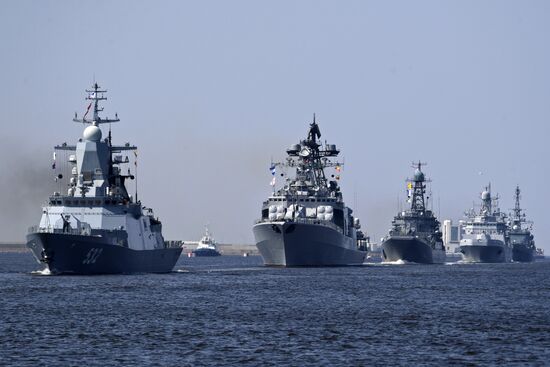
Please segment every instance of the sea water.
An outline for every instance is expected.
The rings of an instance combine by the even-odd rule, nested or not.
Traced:
[[[550,261],[527,264],[376,265],[324,268],[265,268],[260,257],[181,258],[171,274],[160,274],[96,276],[48,276],[41,272],[30,253],[0,253],[0,364],[21,366],[60,365],[106,366],[110,365],[193,366],[232,365],[256,366],[381,365],[544,365],[550,362]]]

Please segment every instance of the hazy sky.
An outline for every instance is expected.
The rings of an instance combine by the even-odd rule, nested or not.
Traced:
[[[3,1],[0,16],[0,36],[2,40],[0,106],[2,112],[0,200],[0,241],[23,240],[28,226],[38,223],[42,204],[55,185],[50,167],[52,146],[65,141],[75,143],[84,127],[71,121],[76,110],[81,116],[85,109],[84,91],[95,80],[109,91],[105,111],[109,117],[117,112],[122,121],[113,126],[114,142],[130,142],[139,146],[139,193],[144,205],[152,207],[163,222],[166,239],[198,239],[206,222],[220,242],[253,242],[251,226],[260,213],[261,202],[270,194],[269,160],[284,159],[286,147],[304,137],[314,111],[324,139],[340,147],[345,163],[341,184],[345,198],[374,239],[385,234],[398,207],[398,196],[404,200],[405,178],[411,175],[411,160],[427,161],[426,174],[433,179],[434,210],[444,218],[460,219],[488,181],[501,196],[501,209],[512,209],[515,184],[520,184],[527,216],[534,221],[536,245],[550,250],[549,202],[550,116],[550,1],[103,1],[16,1]]]

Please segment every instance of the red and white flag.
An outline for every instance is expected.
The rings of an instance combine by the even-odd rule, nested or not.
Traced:
[[[88,114],[92,104],[92,102],[90,102],[90,104],[88,106],[83,118],[86,118],[87,114]]]

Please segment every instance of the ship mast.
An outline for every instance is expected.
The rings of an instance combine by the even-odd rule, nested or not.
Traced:
[[[411,205],[411,212],[423,214],[426,210],[426,204],[424,195],[426,187],[425,182],[427,182],[425,178],[424,174],[421,170],[422,166],[427,164],[419,162],[417,163],[413,163],[411,168],[415,168],[415,171],[413,179],[408,179],[409,185],[410,185],[412,181],[412,188],[410,187],[407,189],[412,190]]]
[[[324,169],[328,167],[335,167],[339,170],[342,164],[337,162],[332,162],[329,158],[337,157],[339,153],[335,145],[326,144],[323,146],[319,141],[321,133],[314,114],[312,123],[310,124],[308,134],[306,139],[300,141],[300,144],[296,144],[287,150],[288,157],[286,163],[272,163],[272,166],[281,166],[294,167],[296,170],[296,176],[287,189],[294,194],[298,191],[308,191],[309,195],[316,193],[325,193],[330,190],[337,191],[337,186],[331,183],[329,188],[327,176],[325,174]]]
[[[492,209],[492,204],[493,200],[491,196],[491,183],[490,183],[485,187],[485,191],[482,192],[481,197],[482,201],[482,205],[480,210],[480,214],[483,215],[488,216],[493,214]],[[496,201],[499,198],[495,198]]]
[[[521,221],[522,217],[522,213],[521,215],[522,210],[520,206],[520,189],[518,185],[515,190],[515,206],[513,212],[514,210],[514,216],[517,221]]]
[[[99,116],[99,112],[103,112],[103,107],[99,107],[99,100],[108,100],[104,95],[108,90],[101,90],[98,84],[94,83],[92,90],[85,90],[88,94],[85,99],[92,101],[88,106],[87,110],[82,119],[78,119],[76,112],[73,121],[76,122],[97,125],[105,123],[120,122],[116,113],[115,115],[115,119],[108,119],[110,118],[103,119]],[[93,116],[92,120],[86,118],[87,115],[92,105],[93,103]]]
[[[99,139],[92,141],[99,145],[105,144],[108,148],[108,154],[102,154],[100,149],[89,150],[85,147],[84,154],[94,154],[98,156],[99,161],[106,161],[107,166],[101,180],[106,181],[110,196],[118,196],[125,200],[132,201],[125,186],[125,179],[136,179],[136,186],[135,201],[138,202],[137,193],[137,161],[134,161],[136,168],[136,175],[130,174],[130,168],[127,175],[122,174],[120,165],[129,163],[128,156],[124,161],[121,156],[113,156],[124,151],[136,151],[137,147],[132,146],[128,143],[122,146],[112,146],[112,137],[110,124],[107,138],[102,143]],[[108,91],[101,89],[97,83],[94,83],[91,90],[86,90],[87,95],[85,99],[90,101],[85,113],[80,119],[75,112],[74,122],[92,125],[98,128],[98,125],[116,122],[120,121],[116,112],[114,119],[100,117],[99,114],[104,108],[99,106],[99,101],[107,100],[104,94]],[[83,196],[89,190],[88,186],[80,185]],[[93,104],[92,118],[86,118]],[[64,150],[74,150],[74,147],[68,147]],[[99,138],[102,134],[99,130]]]
[[[320,129],[315,120],[315,113],[313,116],[313,121],[310,125],[310,129],[308,133],[308,137],[306,141],[305,140],[305,145],[311,148],[311,152],[310,154],[311,158],[305,157],[304,156],[302,160],[305,167],[310,160],[313,176],[313,185],[320,187],[326,187],[326,179],[321,160],[321,156],[319,150],[320,144],[317,143],[317,138],[321,137]],[[307,168],[305,170],[307,173]]]

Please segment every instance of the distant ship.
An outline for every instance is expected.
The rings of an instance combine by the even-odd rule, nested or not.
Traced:
[[[52,274],[105,274],[128,273],[166,273],[172,270],[182,251],[181,247],[169,247],[164,242],[161,223],[153,214],[152,209],[144,207],[137,197],[137,190],[134,198],[128,194],[124,181],[135,178],[129,173],[124,175],[121,166],[130,163],[128,156],[123,157],[123,152],[136,152],[136,147],[127,143],[122,146],[111,145],[111,130],[103,141],[100,124],[119,122],[118,115],[113,119],[103,119],[98,115],[103,109],[98,106],[99,100],[106,100],[105,92],[95,83],[92,90],[87,90],[89,101],[88,112],[93,104],[93,119],[86,119],[88,111],[81,120],[76,115],[73,121],[87,124],[82,137],[75,146],[64,144],[55,147],[53,168],[56,169],[57,153],[62,152],[66,159],[59,166],[68,165],[70,176],[67,194],[54,193],[43,208],[39,225],[30,228],[27,237],[27,245],[32,251],[37,261],[45,265]],[[55,179],[62,180],[64,176],[60,173]]]
[[[506,216],[499,211],[497,204],[498,197],[492,199],[490,183],[481,194],[482,205],[478,214],[473,207],[467,214],[467,219],[463,225],[463,232],[459,250],[463,257],[463,261],[470,262],[497,263],[510,262],[512,258],[512,252],[508,235],[508,227],[506,221]]]
[[[287,151],[288,157],[285,163],[276,163],[271,165],[273,193],[263,204],[261,218],[253,228],[256,244],[266,266],[334,266],[363,264],[367,250],[360,244],[366,240],[360,229],[360,221],[352,215],[352,209],[345,206],[338,182],[341,167],[340,163],[332,161],[339,153],[335,145],[329,144],[322,145],[317,140],[322,135],[314,117],[307,138],[292,146]],[[285,185],[275,192],[276,177],[275,173],[278,166],[295,170],[295,177],[287,178]],[[336,172],[327,178],[325,170],[331,166]]]
[[[214,240],[210,234],[208,227],[206,227],[205,234],[201,239],[198,244],[195,250],[192,251],[194,256],[202,256],[206,257],[219,256],[221,255],[217,249],[216,244]]]
[[[515,205],[513,213],[510,217],[509,228],[509,232],[510,242],[512,246],[512,260],[515,262],[531,262],[535,260],[536,250],[534,238],[531,232],[532,226],[532,222],[527,222],[520,206],[520,189],[517,185],[515,192]]]
[[[424,174],[422,171],[422,163],[412,165],[415,170],[413,178],[407,180],[408,186],[408,201],[411,205],[409,210],[399,213],[394,217],[390,231],[388,236],[383,239],[382,248],[382,259],[386,262],[402,261],[427,264],[436,263],[444,263],[446,258],[446,254],[442,239],[439,222],[431,210],[427,210],[425,196],[426,182]]]

